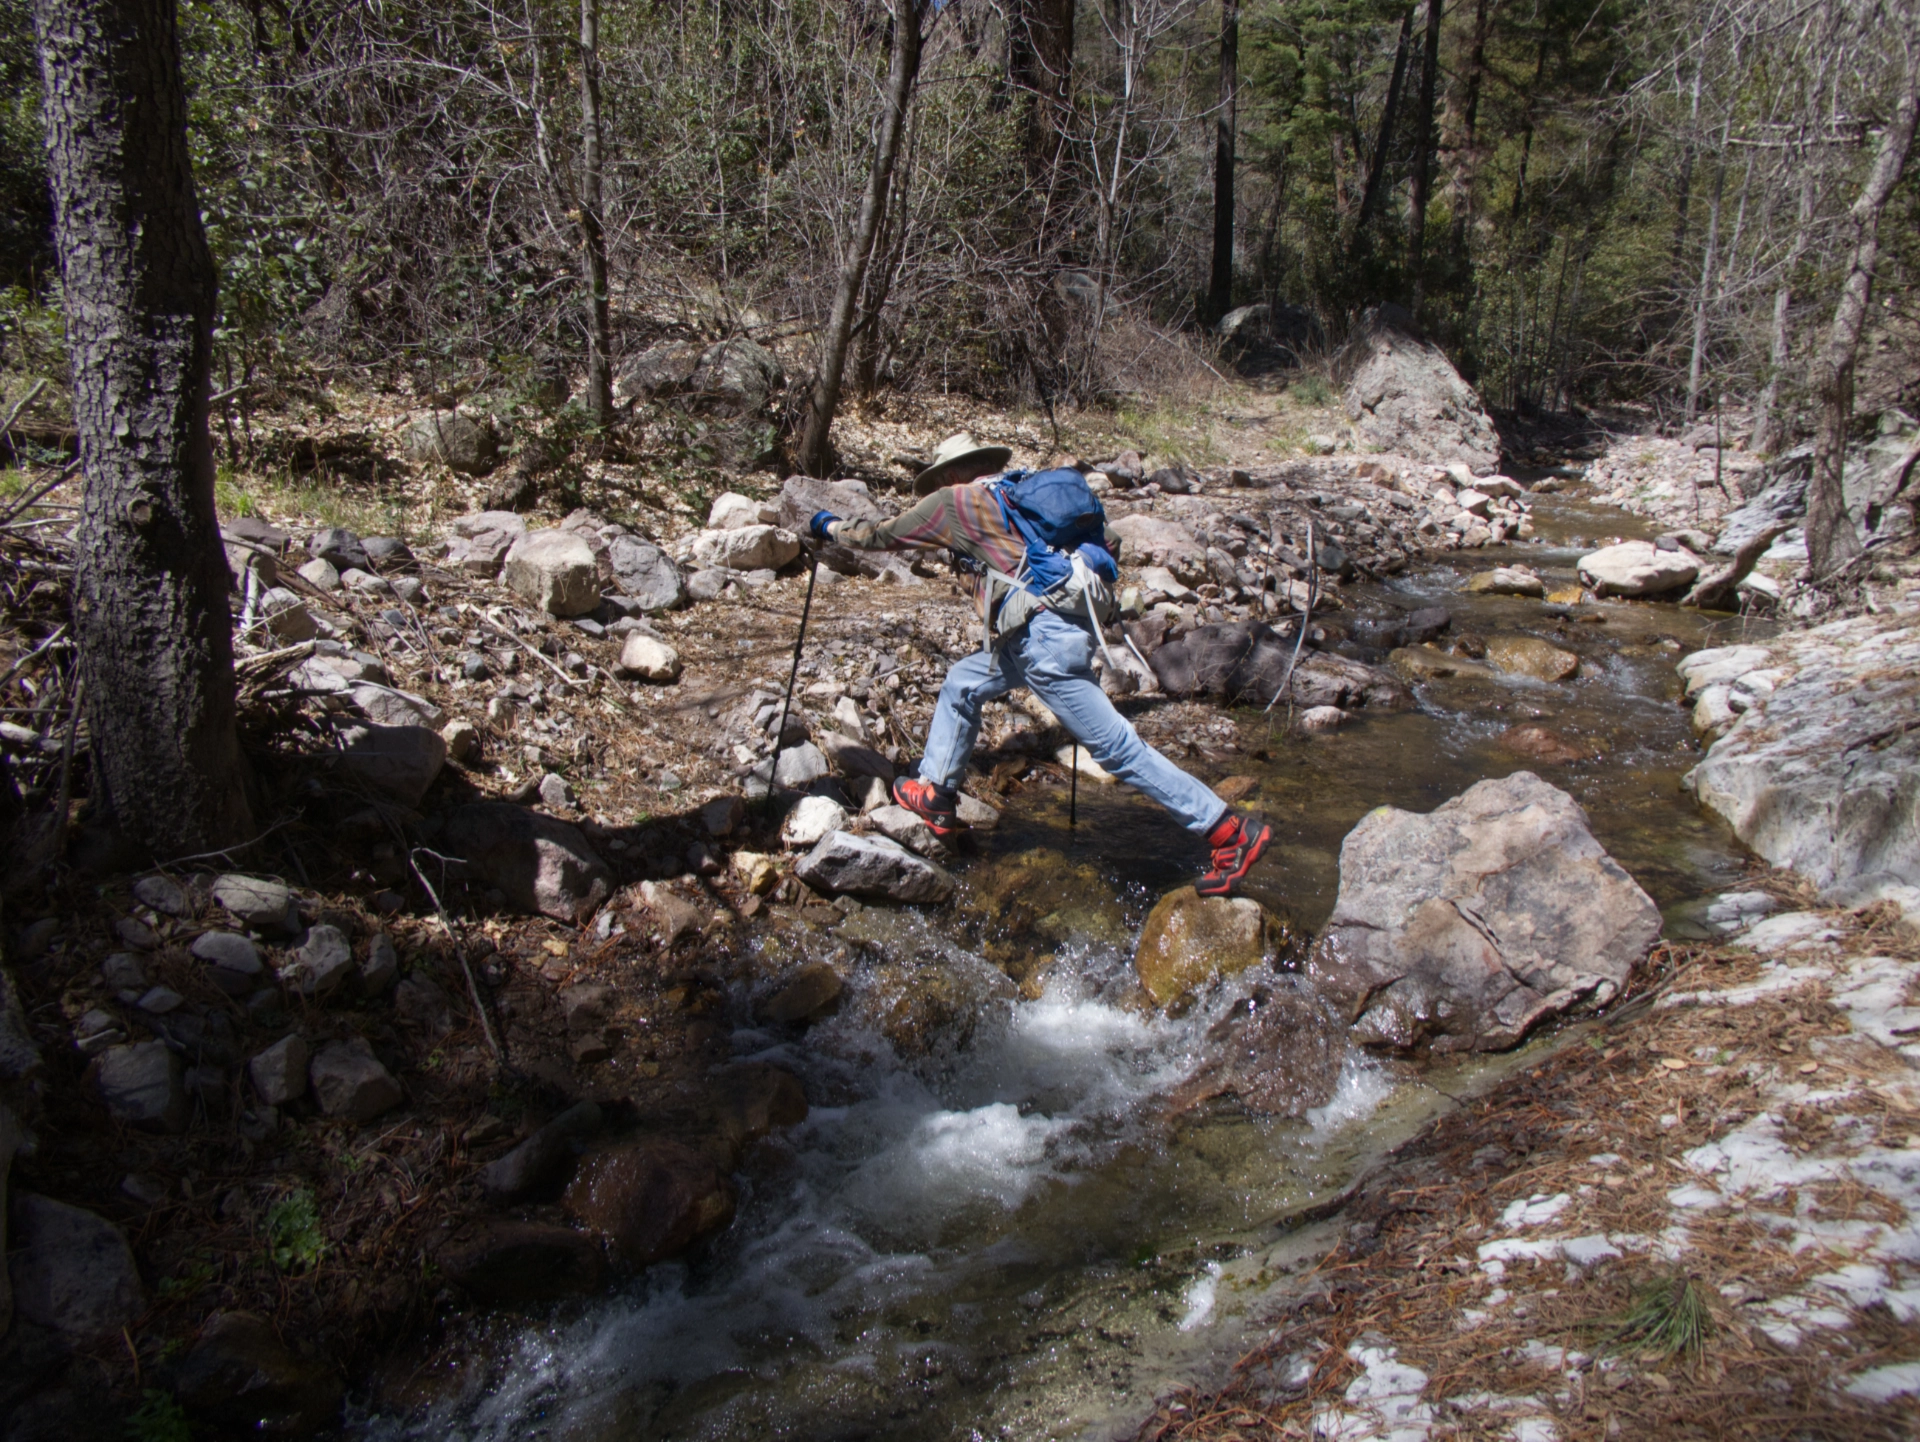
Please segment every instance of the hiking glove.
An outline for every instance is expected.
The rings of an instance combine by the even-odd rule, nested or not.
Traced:
[[[814,513],[809,522],[809,531],[815,539],[824,542],[832,540],[831,526],[839,521],[839,517],[828,511],[822,510]]]

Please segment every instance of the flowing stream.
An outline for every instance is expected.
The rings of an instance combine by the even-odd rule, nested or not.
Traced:
[[[1257,1120],[1228,1109],[1171,1116],[1164,1098],[1192,1067],[1225,996],[1172,1020],[1131,1004],[1130,942],[1153,896],[1191,879],[1197,853],[1190,839],[1141,797],[1083,785],[1077,826],[1068,830],[1064,791],[1021,804],[977,846],[961,906],[933,917],[868,908],[838,926],[767,938],[768,949],[834,958],[855,973],[855,1004],[796,1043],[753,1029],[742,1004],[735,1052],[794,1069],[815,1104],[809,1119],[751,1155],[735,1225],[696,1262],[658,1266],[615,1295],[546,1319],[498,1318],[476,1325],[463,1382],[423,1417],[366,1419],[367,1438],[799,1439],[1104,1437],[1124,1433],[1158,1391],[1217,1372],[1254,1338],[1262,1296],[1318,1254],[1306,1213],[1462,1094],[1534,1059],[1551,1036],[1509,1055],[1415,1066],[1350,1057],[1332,1103],[1302,1121]],[[1696,755],[1672,666],[1684,651],[1739,639],[1740,624],[1649,602],[1576,608],[1606,621],[1551,616],[1539,601],[1466,594],[1466,575],[1512,559],[1570,585],[1577,555],[1608,538],[1649,534],[1635,518],[1558,497],[1537,497],[1535,543],[1431,561],[1383,586],[1348,590],[1361,610],[1448,605],[1456,634],[1536,634],[1581,657],[1570,682],[1445,678],[1420,685],[1417,712],[1357,719],[1332,736],[1294,736],[1253,712],[1212,733],[1215,765],[1261,781],[1254,804],[1275,822],[1277,842],[1249,891],[1310,933],[1333,907],[1341,837],[1377,804],[1427,811],[1482,778],[1530,767],[1584,803],[1600,841],[1665,908],[1720,888],[1739,873],[1740,848],[1678,788]],[[1026,944],[1049,946],[1051,962],[1022,995],[983,956],[1016,911]],[[1550,766],[1503,752],[1499,733],[1532,720],[1590,747],[1592,759]]]

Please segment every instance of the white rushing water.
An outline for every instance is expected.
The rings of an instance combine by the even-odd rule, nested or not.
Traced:
[[[949,1418],[969,1412],[968,1394],[1018,1370],[1010,1325],[1080,1326],[1082,1275],[1126,1280],[1125,1258],[1101,1257],[1142,1222],[1120,1221],[1115,1208],[1145,1218],[1244,1221],[1243,1171],[1199,1181],[1163,1099],[1189,1072],[1215,1006],[1175,1020],[1122,1008],[1102,993],[1127,965],[1120,955],[1094,953],[1039,1000],[1005,1005],[943,1064],[907,1066],[853,1016],[816,1026],[801,1049],[743,1031],[744,1053],[794,1068],[814,1095],[844,1099],[762,1146],[744,1182],[739,1219],[702,1262],[657,1266],[623,1293],[553,1325],[524,1327],[474,1392],[425,1418],[369,1420],[363,1434],[390,1442],[426,1436],[490,1442],[513,1438],[968,1435]],[[1239,1147],[1254,1141],[1253,1172],[1301,1164],[1327,1138],[1364,1121],[1390,1090],[1380,1069],[1358,1059],[1348,1065],[1337,1096],[1306,1124],[1235,1125]],[[1137,1309],[1152,1325],[1204,1330],[1221,1306],[1218,1262],[1193,1264]],[[855,1422],[902,1388],[917,1398],[946,1388],[956,1395],[898,1430]]]

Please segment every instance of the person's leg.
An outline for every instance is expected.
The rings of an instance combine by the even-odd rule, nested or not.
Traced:
[[[997,664],[989,652],[975,652],[955,664],[949,671],[941,689],[928,732],[925,753],[917,769],[920,778],[934,787],[950,790],[957,787],[964,774],[978,736],[984,703],[1002,696],[1016,684],[1003,659]]]
[[[1029,623],[1022,650],[1024,680],[1106,771],[1162,804],[1190,830],[1206,838],[1215,830],[1228,810],[1226,802],[1142,740],[1129,722],[1116,710],[1101,689],[1090,665],[1095,642],[1087,630],[1042,611]]]

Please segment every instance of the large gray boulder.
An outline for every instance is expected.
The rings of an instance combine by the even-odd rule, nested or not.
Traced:
[[[1648,541],[1626,541],[1602,548],[1579,559],[1580,576],[1598,596],[1638,597],[1664,594],[1688,587],[1700,573],[1699,559],[1682,549],[1664,550]]]
[[[1130,568],[1153,566],[1163,567],[1185,586],[1196,586],[1210,579],[1205,546],[1184,526],[1177,522],[1142,514],[1118,517],[1109,523],[1109,529],[1120,538],[1122,545],[1121,564]]]
[[[797,536],[806,535],[812,515],[823,509],[844,520],[884,521],[894,512],[874,497],[863,482],[856,480],[825,480],[803,476],[790,476],[783,483],[778,502],[779,526]],[[819,563],[840,574],[876,577],[882,569],[883,556],[830,542],[817,547]]]
[[[800,542],[795,534],[779,527],[758,524],[727,530],[703,530],[692,536],[689,553],[691,564],[700,569],[723,568],[744,571],[779,568],[789,563],[800,553]]]
[[[26,1321],[53,1329],[75,1342],[90,1343],[114,1336],[145,1309],[143,1289],[128,1243],[117,1227],[91,1212],[37,1194],[22,1193],[13,1198],[8,1265],[16,1313]]]
[[[1726,820],[1743,842],[1773,865],[1798,871],[1838,904],[1858,905],[1891,887],[1920,887],[1920,731],[1910,723],[1920,711],[1920,626],[1909,616],[1856,616],[1777,638],[1765,649],[1743,647],[1695,653],[1683,662],[1690,692],[1698,681],[1701,698],[1721,691],[1744,707],[1684,782],[1700,803]]]
[[[1311,954],[1308,970],[1322,992],[1347,1014],[1358,1042],[1404,1049],[1429,1041],[1436,1052],[1510,1048],[1544,1017],[1613,999],[1660,932],[1661,916],[1653,901],[1598,844],[1574,798],[1524,771],[1476,785],[1425,816],[1384,806],[1370,813],[1347,835],[1341,850],[1340,885],[1334,912]]]
[[[613,582],[622,593],[635,599],[645,613],[654,613],[671,609],[683,603],[684,595],[679,569],[671,557],[658,547],[630,536],[613,537],[608,544],[608,560]]]
[[[783,370],[773,353],[749,338],[737,337],[708,346],[689,381],[688,392],[700,409],[739,416],[765,414],[773,394],[786,383]]]
[[[499,460],[498,440],[490,424],[456,412],[431,411],[419,413],[409,420],[405,433],[405,446],[409,459],[421,463],[437,461],[462,474],[485,475],[496,467]]]
[[[612,873],[577,828],[554,817],[508,803],[480,801],[454,809],[446,819],[441,839],[446,853],[462,860],[473,877],[500,890],[515,908],[571,923],[586,919],[612,892]]]
[[[1477,473],[1493,472],[1499,464],[1499,439],[1492,421],[1477,395],[1437,347],[1420,332],[1411,315],[1400,306],[1389,304],[1370,308],[1333,362],[1333,378],[1344,387],[1343,402],[1365,449],[1392,453],[1435,464],[1463,463]]]
[[[955,879],[941,867],[888,838],[835,831],[823,838],[795,867],[795,873],[810,886],[825,892],[906,902],[943,902],[953,894]]]

